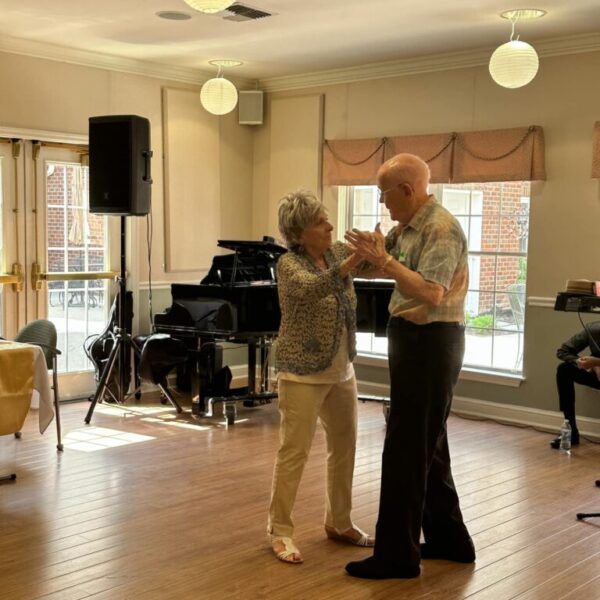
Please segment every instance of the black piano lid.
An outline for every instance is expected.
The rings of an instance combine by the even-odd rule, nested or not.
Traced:
[[[261,252],[267,252],[279,256],[287,252],[287,248],[276,243],[272,237],[264,236],[262,241],[225,240],[218,240],[217,244],[219,247],[229,249],[241,254],[253,254]]]

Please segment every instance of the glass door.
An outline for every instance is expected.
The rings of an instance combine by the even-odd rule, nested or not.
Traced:
[[[87,147],[27,140],[0,142],[0,196],[2,221],[0,229],[0,307],[2,331],[0,335],[11,339],[27,322],[42,318],[53,321],[58,332],[60,395],[63,400],[93,394],[95,387],[93,367],[84,353],[83,344],[88,336],[101,332],[106,325],[116,271],[110,269],[116,257],[110,254],[110,239],[116,224],[102,215],[89,214]]]
[[[10,339],[14,338],[17,332],[26,322],[26,297],[27,291],[25,283],[25,205],[23,160],[21,140],[0,139],[0,336]]]

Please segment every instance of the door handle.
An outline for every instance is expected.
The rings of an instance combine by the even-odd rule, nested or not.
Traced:
[[[13,263],[12,268],[12,272],[5,274],[0,274],[0,285],[12,284],[13,290],[18,293],[22,291],[23,289],[24,278],[22,265],[19,263]]]
[[[42,271],[40,265],[37,261],[32,264],[31,271],[31,285],[33,290],[37,291],[41,290],[43,281],[82,281],[105,280],[115,279],[120,276],[120,272],[115,271],[93,272],[54,272],[50,273]]]

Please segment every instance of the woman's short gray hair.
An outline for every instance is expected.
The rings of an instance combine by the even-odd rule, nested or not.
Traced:
[[[318,222],[320,213],[327,212],[322,202],[317,199],[315,195],[310,192],[303,190],[298,191],[288,194],[281,199],[278,214],[278,218],[279,230],[290,250],[295,251],[301,250],[300,237],[305,228],[314,225]]]

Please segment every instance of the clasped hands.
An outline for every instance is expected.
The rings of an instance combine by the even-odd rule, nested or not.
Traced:
[[[353,229],[345,233],[346,246],[360,259],[368,262],[374,266],[380,268],[384,267],[390,256],[387,252],[385,246],[385,238],[380,229],[380,224],[378,223],[373,232],[361,231],[357,229]]]
[[[592,372],[593,371],[600,381],[600,358],[595,357],[591,356],[584,356],[577,359],[576,364],[579,368]]]

